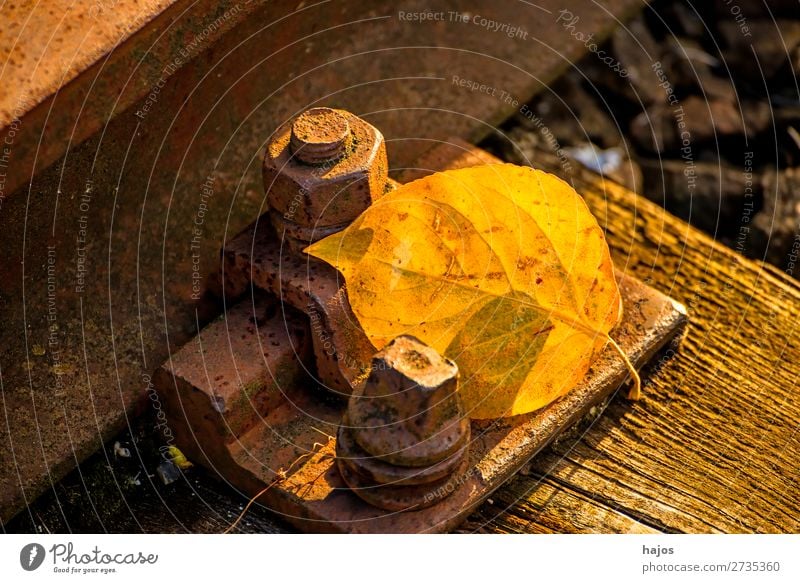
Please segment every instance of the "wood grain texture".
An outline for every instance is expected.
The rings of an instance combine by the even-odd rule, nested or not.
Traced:
[[[513,507],[480,525],[482,530],[496,532],[545,529],[566,532],[585,529],[602,532],[621,531],[619,520],[609,520],[607,512],[621,515],[642,526],[669,532],[797,532],[800,528],[800,395],[797,385],[800,363],[800,285],[776,268],[745,259],[651,203],[620,187],[583,172],[571,178],[605,229],[615,265],[688,306],[690,323],[682,343],[667,350],[646,378],[641,402],[616,400],[583,431],[564,438],[532,462],[532,476],[521,476],[494,496]],[[534,164],[551,171],[559,171],[552,158],[544,156]],[[470,526],[493,513],[484,506],[471,518]]]
[[[459,531],[466,532],[547,533],[595,533],[601,530],[610,533],[624,533],[653,534],[659,531],[645,525],[593,498],[542,476],[529,475],[518,475],[492,497],[492,503],[483,505]]]

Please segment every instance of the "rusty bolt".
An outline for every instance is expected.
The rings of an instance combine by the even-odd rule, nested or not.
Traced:
[[[357,495],[371,504],[389,510],[405,510],[427,506],[441,499],[443,493],[451,493],[454,487],[444,487],[457,475],[462,474],[468,461],[469,421],[466,417],[457,387],[458,371],[457,365],[412,336],[399,336],[373,357],[371,374],[363,385],[357,387],[350,399],[337,439],[337,464],[344,480]]]
[[[348,119],[342,112],[328,108],[313,108],[303,113],[292,123],[290,139],[290,148],[295,157],[308,164],[319,164],[340,158],[345,152],[347,147],[352,141],[352,136]]]
[[[263,166],[264,184],[273,225],[283,222],[296,227],[290,236],[307,236],[314,240],[345,227],[384,193],[387,185],[388,167],[385,144],[382,134],[374,127],[347,111],[328,108],[315,108],[307,111],[278,130],[267,148]]]
[[[404,466],[427,466],[443,460],[463,446],[468,436],[469,427],[457,389],[458,370],[457,365],[414,337],[404,335],[393,340],[372,359],[372,371],[364,385],[355,390],[349,401],[347,415],[356,440],[363,449],[373,456],[389,463]]]

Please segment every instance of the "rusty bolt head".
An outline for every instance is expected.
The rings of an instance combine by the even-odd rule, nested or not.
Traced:
[[[372,371],[367,381],[352,394],[337,436],[336,450],[337,464],[341,477],[355,494],[373,506],[391,511],[415,510],[432,505],[457,489],[469,464],[468,447],[470,428],[457,390],[458,370],[454,363],[411,336],[402,336],[395,339],[374,357]]]
[[[313,108],[280,128],[267,148],[263,166],[264,185],[271,214],[280,214],[285,221],[324,232],[321,227],[345,227],[384,193],[388,174],[388,166],[384,138],[377,129],[347,111],[327,108]]]
[[[392,341],[373,358],[371,374],[363,386],[356,388],[349,402],[345,422],[351,429],[353,437],[361,448],[375,458],[399,466],[420,467],[433,465],[455,454],[464,448],[469,436],[469,426],[457,388],[458,370],[456,364],[442,356],[435,350],[410,336],[400,336]]]

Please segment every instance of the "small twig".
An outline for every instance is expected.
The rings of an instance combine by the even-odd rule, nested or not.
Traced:
[[[328,438],[329,442],[335,439],[334,437],[315,427],[311,426],[311,428],[315,431]]]
[[[277,484],[283,481],[287,478],[290,471],[301,461],[316,454],[318,448],[324,447],[322,443],[315,442],[312,446],[311,451],[305,453],[296,458],[286,469],[281,469],[276,473],[276,477],[264,488],[251,498],[238,517],[222,534],[229,534],[238,525],[255,501]],[[328,443],[335,438],[313,427],[311,428],[328,437]],[[320,477],[318,476],[309,483],[312,484]]]

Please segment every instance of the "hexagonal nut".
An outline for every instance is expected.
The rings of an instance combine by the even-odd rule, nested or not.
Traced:
[[[328,110],[345,117],[349,126],[349,134],[343,155],[336,159],[313,164],[301,161],[291,145],[292,128],[294,120],[282,126],[268,146],[263,165],[263,176],[268,205],[271,210],[280,214],[283,219],[304,227],[316,228],[348,224],[385,193],[388,174],[388,164],[384,138],[376,128],[345,110]]]
[[[349,401],[343,424],[351,427],[354,439],[360,447],[374,457],[394,465],[413,467],[431,466],[454,454],[465,446],[469,438],[470,426],[458,390],[458,366],[413,336],[403,335],[394,339],[373,357],[371,373],[364,384],[356,387]]]

